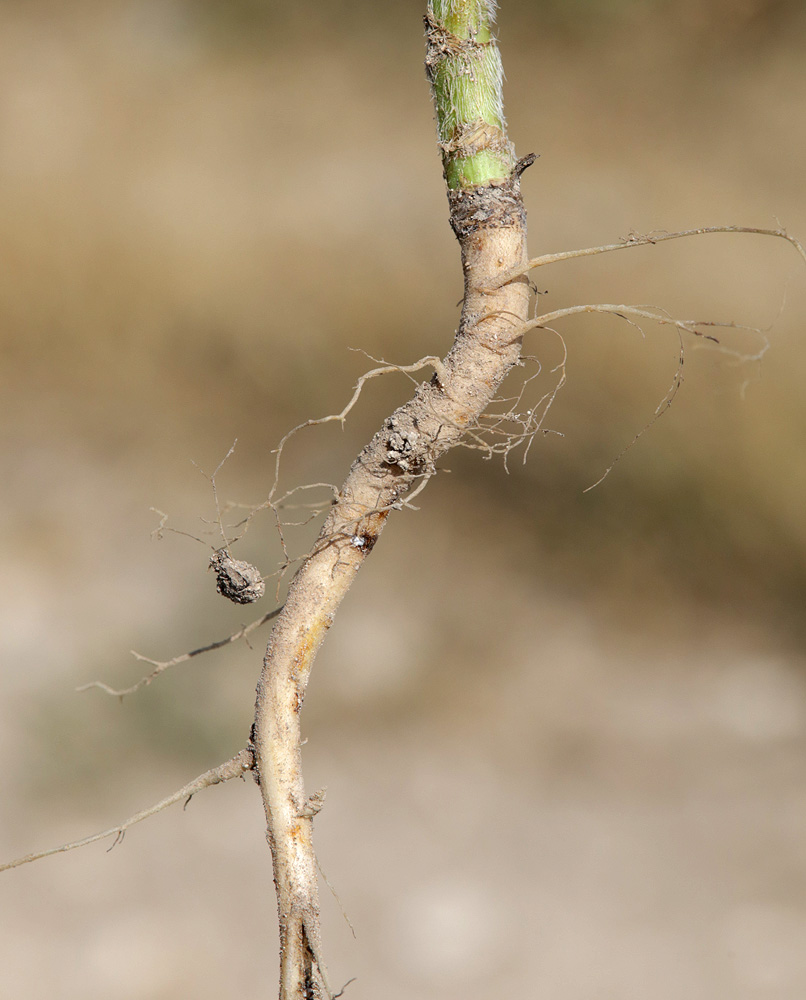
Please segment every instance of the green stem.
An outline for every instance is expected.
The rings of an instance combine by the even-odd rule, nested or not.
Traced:
[[[429,0],[427,20],[427,51],[426,66],[431,84],[437,119],[438,135],[447,187],[452,190],[474,188],[510,179],[515,163],[514,151],[506,136],[502,89],[503,72],[499,50],[491,29],[494,22],[495,4],[490,0]]]

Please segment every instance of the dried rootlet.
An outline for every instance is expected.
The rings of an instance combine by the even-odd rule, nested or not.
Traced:
[[[233,559],[225,547],[215,551],[210,560],[210,564],[216,573],[217,591],[231,601],[241,604],[253,603],[263,597],[265,592],[265,584],[258,569],[248,562]]]

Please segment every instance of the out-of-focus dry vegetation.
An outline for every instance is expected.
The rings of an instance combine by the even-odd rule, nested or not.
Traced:
[[[670,411],[641,438],[597,489],[583,494],[651,416],[673,377],[680,346],[668,329],[637,331],[606,317],[567,322],[568,380],[546,423],[564,435],[537,439],[525,466],[461,454],[421,498],[422,510],[393,520],[328,641],[306,705],[311,787],[327,782],[332,795],[316,826],[324,865],[359,933],[353,944],[333,903],[326,915],[336,981],[358,974],[354,996],[492,998],[501,995],[792,1000],[806,992],[804,807],[806,495],[806,270],[782,240],[714,236],[562,265],[536,274],[543,309],[594,301],[652,302],[686,317],[734,320],[770,329],[764,362],[740,364],[701,343],[687,344],[684,384]],[[259,503],[273,478],[271,448],[292,424],[339,409],[368,360],[349,347],[402,363],[448,348],[461,292],[423,71],[420,3],[376,4],[114,2],[16,3],[0,7],[0,321],[3,492],[2,637],[3,856],[105,827],[239,749],[248,728],[262,640],[180,668],[123,705],[71,690],[93,676],[124,684],[141,675],[126,649],[166,657],[232,630],[244,619],[215,596],[203,546],[177,535],[149,544],[154,505],[195,533],[214,512],[209,489],[189,459],[210,471],[237,436],[240,445],[219,479],[223,497]],[[509,125],[519,151],[542,154],[524,179],[533,253],[605,243],[636,232],[737,223],[806,233],[803,168],[806,151],[806,19],[799,1],[506,3],[500,20]],[[230,786],[134,832],[109,858],[93,849],[3,876],[0,993],[10,998],[256,996],[274,976],[273,898],[257,794]],[[288,449],[286,481],[340,480],[352,456],[410,386],[403,378],[373,383],[345,428],[309,430]],[[269,522],[255,524],[239,552],[270,572],[278,551]],[[559,360],[558,340],[542,333],[529,346],[548,368]],[[757,338],[726,330],[724,345],[753,352]]]

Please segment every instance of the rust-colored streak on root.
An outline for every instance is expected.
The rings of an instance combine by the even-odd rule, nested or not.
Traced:
[[[309,662],[322,640],[323,635],[326,630],[326,626],[324,622],[320,621],[313,624],[309,631],[307,632],[298,646],[298,650],[294,659],[302,668]]]

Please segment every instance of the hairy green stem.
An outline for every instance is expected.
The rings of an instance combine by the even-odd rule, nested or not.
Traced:
[[[511,176],[515,163],[514,151],[506,136],[502,90],[503,72],[500,54],[492,30],[495,12],[494,0],[429,0],[426,22],[427,51],[426,68],[431,85],[437,120],[438,137],[446,183],[450,190],[461,190],[505,181]]]

